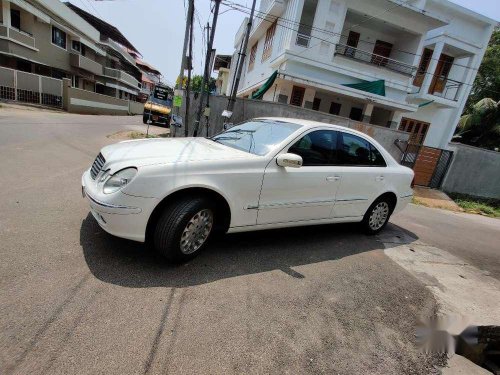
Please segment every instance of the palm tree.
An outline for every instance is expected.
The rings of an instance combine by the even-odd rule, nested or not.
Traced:
[[[466,144],[485,148],[498,150],[500,147],[500,101],[496,102],[490,98],[484,98],[473,105],[470,113],[464,115],[460,118],[453,140]]]

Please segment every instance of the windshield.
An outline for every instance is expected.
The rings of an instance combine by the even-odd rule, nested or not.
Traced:
[[[154,103],[159,105],[171,107],[172,105],[172,100],[170,99],[161,100],[152,96],[148,100]]]
[[[225,145],[231,147],[257,155],[262,156],[269,152],[277,145],[301,127],[300,125],[286,122],[267,120],[253,120],[233,127],[228,130],[213,137],[212,140]]]

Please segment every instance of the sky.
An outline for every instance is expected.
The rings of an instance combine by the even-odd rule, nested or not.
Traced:
[[[174,83],[179,73],[184,36],[187,0],[69,0],[75,5],[117,27],[139,51],[147,62],[153,65],[162,72],[164,79],[167,83]],[[232,54],[234,50],[234,37],[244,18],[245,14],[232,10],[228,11],[228,7],[221,5],[214,43],[217,54]],[[203,70],[204,45],[203,40],[203,27],[211,20],[210,15],[211,0],[195,0],[195,23],[193,52],[194,56],[194,74],[200,74]],[[500,0],[450,0],[455,3],[496,20],[500,20]],[[252,0],[231,0],[231,2],[250,7]]]

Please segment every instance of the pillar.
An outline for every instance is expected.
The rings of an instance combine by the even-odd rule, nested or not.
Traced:
[[[431,61],[430,61],[422,84],[420,93],[427,94],[431,85],[437,67],[438,61],[442,53],[444,47],[444,43],[445,42],[441,41],[436,43],[432,56]]]
[[[5,0],[3,0],[2,3],[2,11],[3,17],[2,21],[4,26],[9,27],[10,27],[11,22],[10,17],[10,2]]]
[[[366,123],[370,123],[371,117],[374,107],[374,105],[370,103],[366,103],[364,106],[363,111],[363,113],[361,121]]]
[[[391,128],[392,129],[398,129],[400,123],[403,116],[403,113],[400,111],[393,111],[392,115],[387,125],[387,127]]]

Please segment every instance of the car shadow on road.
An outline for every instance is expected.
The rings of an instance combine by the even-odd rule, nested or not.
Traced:
[[[153,287],[184,287],[203,284],[222,279],[276,270],[280,270],[295,278],[304,278],[293,267],[343,258],[365,252],[385,248],[377,236],[367,236],[361,233],[358,225],[347,224],[312,226],[233,234],[229,234],[210,241],[200,255],[188,263],[180,265],[171,265],[167,263],[144,244],[111,236],[101,229],[90,213],[82,222],[80,233],[80,241],[86,261],[90,270],[95,277],[105,282],[132,288]],[[396,233],[402,228],[390,223],[390,230]],[[414,233],[407,233],[416,240]]]

